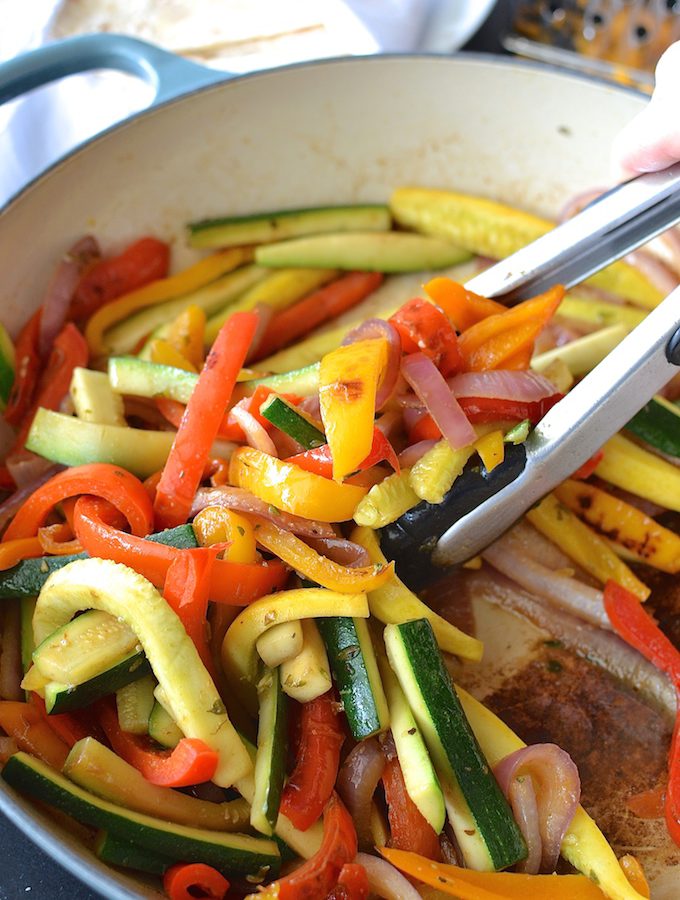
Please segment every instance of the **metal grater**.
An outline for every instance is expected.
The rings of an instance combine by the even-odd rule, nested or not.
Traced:
[[[503,44],[511,52],[601,75],[648,90],[653,86],[653,70],[660,56],[669,45],[680,38],[680,0],[534,0],[520,0],[513,24],[514,31],[504,37]]]

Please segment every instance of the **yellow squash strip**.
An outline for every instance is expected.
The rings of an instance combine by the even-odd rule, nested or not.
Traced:
[[[393,192],[389,203],[395,222],[426,234],[447,238],[457,245],[473,253],[495,259],[505,258],[552,229],[553,223],[531,214],[484,198],[442,190],[415,188],[400,188]],[[635,268],[620,260],[588,279],[588,283],[616,294],[647,308],[654,308],[663,298],[663,294],[656,288]]]
[[[591,371],[625,337],[629,330],[625,325],[618,323],[576,339],[567,344],[557,347],[534,356],[531,361],[531,370],[546,374],[549,367],[560,361],[566,365],[572,375],[584,375]]]
[[[446,440],[441,440],[412,466],[409,482],[417,497],[430,503],[437,504],[442,502],[445,495],[462,472],[465,465],[475,449],[474,444],[454,451]]]
[[[255,683],[258,660],[256,646],[258,638],[276,624],[299,619],[335,616],[339,615],[363,618],[367,618],[369,614],[368,600],[365,593],[344,594],[319,588],[308,588],[281,592],[262,597],[243,610],[230,626],[224,638],[221,653],[222,666],[228,679],[251,707],[256,702]]]
[[[643,601],[649,597],[650,590],[611,549],[604,539],[583,522],[552,493],[543,499],[540,504],[527,512],[526,516],[531,523],[580,566],[604,585],[611,578],[630,591]]]
[[[394,564],[386,561],[373,563],[373,565],[353,568],[341,565],[321,555],[294,534],[280,528],[264,519],[255,518],[255,538],[260,545],[286,563],[295,571],[326,588],[341,593],[355,593],[373,591],[385,584],[394,575]]]
[[[207,324],[205,334],[205,341],[208,346],[213,342],[219,330],[229,316],[238,311],[249,311],[260,305],[266,305],[276,312],[285,309],[316,289],[329,282],[339,274],[335,269],[326,269],[292,268],[274,272],[252,287],[236,300],[228,304],[221,310],[212,315]]]
[[[504,442],[504,432],[501,430],[495,430],[479,438],[475,443],[475,447],[487,472],[491,472],[495,467],[503,462],[505,445]]]
[[[231,455],[229,477],[232,484],[246,489],[267,503],[281,510],[310,519],[332,523],[344,521],[352,518],[358,503],[366,495],[366,489],[355,485],[338,483],[301,469],[294,464],[282,461],[263,452],[249,447],[240,447]]]
[[[635,507],[590,484],[573,480],[566,480],[554,491],[561,503],[632,555],[634,559],[640,560],[662,571],[674,574],[680,572],[680,536],[661,525]]]
[[[593,296],[580,294],[577,290],[568,292],[558,309],[558,315],[599,325],[603,327],[621,323],[630,331],[639,324],[647,315],[646,311],[636,307],[596,300]]]
[[[369,339],[340,347],[322,357],[319,373],[319,393],[320,409],[326,437],[333,459],[333,478],[339,481],[356,471],[370,452],[373,441],[376,393],[387,362],[388,353],[387,342],[383,339]]]
[[[473,661],[478,661],[482,658],[483,650],[482,642],[466,634],[433,611],[403,584],[395,573],[378,589],[369,592],[368,598],[371,614],[384,624],[397,624],[414,619],[427,618],[432,626],[439,647],[445,651]],[[382,552],[375,532],[370,527],[359,527],[352,530],[351,539],[365,548],[373,563],[386,564],[387,561]]]
[[[380,528],[396,520],[405,512],[420,502],[420,498],[413,489],[410,483],[411,469],[403,469],[400,474],[394,473],[370,489],[368,493],[358,504],[354,513],[354,520],[358,525],[373,528]]]
[[[105,338],[106,330],[139,310],[161,303],[188,293],[206,285],[238,267],[252,260],[254,252],[249,248],[233,248],[209,256],[183,271],[167,278],[155,281],[126,295],[104,306],[89,319],[85,333],[93,357],[104,355],[108,350]]]
[[[128,567],[111,561],[92,558],[75,561],[54,572],[47,580],[38,598],[33,619],[34,639],[37,645],[81,610],[99,609],[125,622],[136,634],[156,677],[170,704],[173,717],[185,736],[200,739],[219,754],[218,768],[213,780],[220,786],[227,787],[251,772],[252,765],[247,751],[227,715],[222,700],[193,643],[177,615],[151,583]]]
[[[594,472],[597,476],[638,496],[671,510],[680,512],[680,469],[617,433],[603,446],[604,456]]]
[[[629,883],[612,849],[593,819],[579,806],[566,834],[561,847],[561,855],[578,870],[597,883],[606,896],[614,900],[641,900],[641,896]],[[464,690],[456,685],[457,693],[470,724],[489,763],[493,767],[504,757],[527,745],[493,713]]]

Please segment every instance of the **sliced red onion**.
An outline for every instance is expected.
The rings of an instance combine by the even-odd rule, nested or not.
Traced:
[[[348,567],[360,567],[370,565],[371,560],[367,550],[360,545],[347,539],[339,538],[316,538],[306,540],[312,548],[322,555],[335,562]]]
[[[28,498],[34,493],[36,489],[66,467],[50,463],[50,466],[34,479],[35,480],[19,488],[4,501],[0,506],[0,531],[4,530],[9,521]]]
[[[299,409],[311,416],[315,419],[320,422],[321,418],[319,394],[316,392],[310,396],[303,398],[299,405]]]
[[[258,302],[252,310],[258,314],[258,323],[251,342],[250,348],[245,358],[245,363],[247,364],[254,359],[256,359],[260,345],[265,334],[274,315],[274,309],[268,304]]]
[[[417,462],[430,450],[438,443],[436,440],[423,440],[411,445],[401,452],[398,457],[399,464],[403,468],[410,468]]]
[[[304,447],[290,436],[279,429],[274,429],[271,434],[270,437],[276,447],[277,455],[280,459],[286,459],[296,455],[305,451]]]
[[[399,410],[391,410],[384,413],[375,423],[375,427],[381,431],[385,437],[389,438],[392,433],[397,427],[401,423],[402,417]]]
[[[611,630],[611,625],[604,607],[602,592],[563,574],[551,570],[532,559],[520,549],[517,542],[509,531],[482,553],[482,557],[496,569],[527,590],[545,599],[564,610],[604,629]]]
[[[528,851],[527,857],[521,862],[517,864],[517,871],[529,874],[538,874],[541,868],[542,850],[542,842],[539,824],[539,812],[536,794],[531,777],[515,779],[508,785],[500,785],[510,804],[515,819],[523,835]]]
[[[409,408],[404,409],[403,414],[403,418],[404,424],[407,430],[411,430],[426,413],[426,412],[422,407],[417,409]]]
[[[396,400],[397,404],[405,410],[413,410],[424,411],[423,403],[419,396],[411,392],[401,394],[397,395]]]
[[[13,738],[5,736],[0,736],[0,764],[4,764],[11,756],[18,752],[18,748]]]
[[[476,440],[476,433],[462,410],[450,391],[445,380],[433,362],[425,354],[418,352],[405,357],[402,361],[402,373],[431,415],[447,441],[454,450],[467,446]]]
[[[678,275],[673,271],[658,257],[649,250],[643,248],[626,255],[626,261],[637,269],[660,291],[664,294],[670,293],[679,284]]]
[[[271,456],[278,457],[277,450],[272,440],[264,428],[250,412],[236,404],[231,410],[229,415],[242,429],[245,435],[248,445]]]
[[[377,318],[367,320],[349,332],[345,337],[342,343],[346,345],[359,341],[377,338],[384,338],[388,343],[388,359],[384,375],[376,396],[376,410],[381,410],[393,394],[400,371],[401,351],[401,338],[395,327],[388,321]]]
[[[358,743],[349,754],[339,771],[336,786],[339,793],[350,813],[354,822],[360,847],[370,847],[373,843],[370,826],[371,809],[372,799],[385,767],[385,758],[376,738],[369,738]]]
[[[492,371],[460,373],[447,380],[447,384],[455,397],[475,397],[513,400],[523,402],[534,402],[555,394],[557,389],[546,377],[530,371],[490,370]]]
[[[24,448],[20,448],[6,456],[5,464],[17,487],[21,488],[27,485],[35,484],[37,480],[46,472],[54,468],[54,463]]]
[[[512,753],[500,761],[494,768],[495,775],[501,788],[510,800],[516,794],[515,785],[523,777],[530,776],[535,791],[538,810],[538,821],[542,847],[540,869],[548,874],[554,872],[563,838],[573,818],[580,800],[581,788],[578,770],[568,753],[553,743],[528,746]]]
[[[99,245],[94,237],[87,235],[74,244],[61,260],[49,284],[42,307],[39,336],[39,353],[43,359],[47,358],[51,350],[54,340],[63,327],[73,295],[84,267],[101,255]]]
[[[371,893],[385,900],[422,900],[422,896],[405,876],[386,860],[362,852],[358,852],[354,861],[365,867],[368,877]]]
[[[512,537],[520,551],[535,561],[554,571],[559,570],[575,570],[575,564],[560,548],[541,533],[524,518],[511,527]]]
[[[279,510],[242,488],[225,485],[211,488],[201,488],[196,492],[190,515],[195,515],[207,506],[220,506],[246,513],[256,514],[273,522],[283,529],[304,537],[318,538],[316,537],[333,538],[337,536],[331,524],[305,519]]]

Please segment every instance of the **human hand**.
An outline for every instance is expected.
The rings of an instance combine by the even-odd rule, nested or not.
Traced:
[[[614,140],[612,148],[612,163],[623,178],[634,174],[660,170],[680,160],[680,41],[669,47],[659,60],[656,70],[656,86],[652,97],[646,108],[624,127]]]

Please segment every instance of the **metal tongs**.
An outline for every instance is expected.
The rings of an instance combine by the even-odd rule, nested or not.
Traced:
[[[505,462],[490,473],[465,472],[441,505],[422,503],[382,530],[381,545],[387,557],[395,560],[401,576],[415,587],[427,582],[440,569],[472,558],[506,531],[523,513],[583,464],[666,384],[680,367],[680,288],[676,289],[637,326],[613,351],[548,412],[523,445],[508,445]],[[638,176],[603,195],[584,210],[533,243],[469,281],[465,286],[478,294],[511,303],[530,297],[558,283],[571,287],[680,222],[680,162],[663,171]]]

